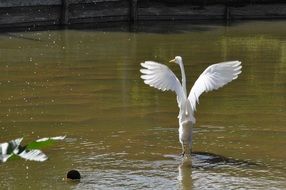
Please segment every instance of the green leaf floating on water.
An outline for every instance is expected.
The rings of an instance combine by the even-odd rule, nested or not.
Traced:
[[[30,149],[28,150],[34,149],[38,149],[53,145],[55,141],[61,140],[65,139],[65,136],[58,136],[56,137],[47,137],[39,139],[30,143],[26,146],[26,149]]]

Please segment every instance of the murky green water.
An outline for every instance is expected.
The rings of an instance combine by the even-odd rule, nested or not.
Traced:
[[[170,24],[155,25],[151,24],[138,26],[136,33],[112,31],[72,30],[13,33],[0,33],[0,127],[0,143],[23,136],[26,143],[41,137],[67,135],[66,140],[43,150],[49,156],[49,160],[42,163],[20,160],[9,161],[0,165],[0,189],[165,189],[286,189],[286,108],[286,21],[274,21],[272,22],[253,22],[237,23],[230,26],[199,24],[194,25],[182,23],[174,26]],[[257,163],[259,165],[202,163],[200,159],[193,160],[193,167],[183,164],[179,155],[181,148],[178,141],[177,106],[174,94],[161,92],[149,87],[143,83],[139,76],[140,62],[146,60],[153,60],[165,63],[176,55],[181,55],[184,60],[187,77],[188,90],[203,70],[210,64],[227,60],[240,60],[243,64],[243,72],[238,79],[220,90],[205,94],[201,97],[196,116],[197,122],[194,133],[194,151],[209,152],[245,161]],[[69,169],[78,169],[82,175],[81,183],[70,183],[63,179]],[[179,75],[179,68],[168,64],[172,70]]]

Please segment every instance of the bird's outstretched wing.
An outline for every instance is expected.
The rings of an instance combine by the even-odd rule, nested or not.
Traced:
[[[23,139],[24,138],[17,138],[19,139],[12,140],[8,142],[2,143],[0,143],[0,162],[5,162],[12,156],[14,151],[17,150],[20,145],[20,144]]]
[[[241,71],[242,66],[240,61],[227,61],[229,62],[225,62],[214,64],[208,67],[199,77],[194,84],[194,85],[191,90],[189,95],[188,98],[191,104],[192,110],[195,111],[196,109],[196,105],[197,101],[199,104],[199,96],[204,92],[215,90],[223,86],[233,80],[237,78]]]
[[[140,65],[144,68],[139,70],[142,74],[141,77],[144,81],[144,83],[163,91],[170,90],[176,92],[178,104],[180,108],[183,99],[186,99],[186,96],[184,95],[182,87],[180,82],[173,72],[165,65],[156,62],[150,61],[146,61]]]
[[[24,150],[20,153],[16,154],[22,158],[27,159],[25,160],[38,161],[42,161],[40,162],[47,160],[48,158],[42,151],[37,149],[32,149],[34,150]]]

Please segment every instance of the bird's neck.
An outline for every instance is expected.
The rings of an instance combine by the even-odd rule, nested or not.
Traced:
[[[180,67],[182,79],[182,84],[183,90],[185,95],[187,96],[186,87],[186,79],[184,67],[183,63],[181,62],[179,65]]]

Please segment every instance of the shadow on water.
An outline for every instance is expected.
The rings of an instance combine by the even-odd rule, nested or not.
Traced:
[[[75,30],[96,31],[109,32],[127,32],[144,33],[171,34],[184,33],[188,32],[193,31],[201,32],[208,31],[215,29],[216,27],[237,24],[238,22],[231,23],[227,23],[223,21],[209,21],[157,21],[156,22],[152,21],[148,21],[140,22],[133,24],[126,22],[104,23],[89,23],[72,25],[64,26],[45,26],[23,27],[0,28],[0,34],[9,35],[13,35],[9,32],[33,32],[37,31],[58,30],[70,29]],[[26,40],[31,40],[30,38]]]
[[[245,167],[257,166],[261,165],[253,162],[231,158],[226,157],[221,155],[216,154],[207,152],[192,152],[192,155],[193,163],[192,167],[196,168],[205,167],[214,167],[226,165],[227,166],[234,166]]]
[[[181,163],[179,164],[178,169],[178,178],[180,189],[186,190],[193,189],[194,183],[193,175],[197,175],[194,173],[192,173],[196,170],[200,170],[211,169],[222,167],[234,167],[242,170],[246,168],[249,169],[256,167],[262,166],[263,165],[259,164],[253,162],[242,160],[235,159],[212,153],[206,152],[192,152],[192,156],[190,157],[182,157]]]
[[[17,34],[11,33],[7,32],[9,33],[2,33],[2,35],[5,35],[9,37],[10,38],[15,38],[22,39],[26,40],[35,41],[41,42],[43,40],[40,39],[28,37],[23,36],[23,34]]]
[[[226,24],[225,22],[219,21],[212,22],[208,21],[194,21],[190,22],[182,21],[162,21],[158,22],[147,21],[143,22],[139,22],[135,24],[123,23],[115,23],[111,25],[103,24],[88,24],[74,25],[67,27],[70,29],[88,30],[93,31],[116,32],[127,32],[142,33],[165,34],[173,34],[184,33],[192,31],[202,32],[207,31],[213,30],[214,29],[218,26],[225,26]]]

